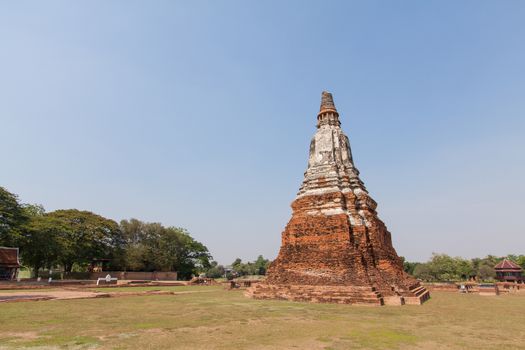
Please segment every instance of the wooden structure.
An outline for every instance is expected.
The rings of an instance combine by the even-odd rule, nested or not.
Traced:
[[[496,279],[499,281],[504,282],[525,283],[525,278],[522,274],[523,270],[520,266],[513,262],[507,259],[505,259],[494,267],[496,274]]]
[[[12,280],[16,279],[18,271],[20,267],[19,258],[19,248],[0,247],[0,280]]]

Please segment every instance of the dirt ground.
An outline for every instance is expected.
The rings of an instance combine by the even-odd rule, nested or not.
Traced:
[[[24,290],[13,292],[4,292],[0,291],[0,302],[7,301],[23,301],[36,300],[34,299],[40,300],[59,299],[57,300],[71,299],[90,298],[103,297],[105,293],[94,292],[86,290],[58,290],[52,289],[54,290],[39,289],[41,290]]]
[[[39,301],[48,300],[86,299],[93,298],[119,297],[128,296],[163,295],[202,292],[207,290],[198,286],[194,287],[180,286],[175,287],[171,286],[141,286],[131,287],[127,286],[117,287],[116,286],[106,287],[101,286],[96,288],[86,287],[47,288],[27,289],[0,290],[0,303],[5,302]]]

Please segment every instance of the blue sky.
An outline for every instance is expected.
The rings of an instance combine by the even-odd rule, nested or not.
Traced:
[[[89,210],[118,221],[130,217],[188,228],[192,235],[207,245],[218,262],[228,264],[237,257],[252,260],[259,254],[274,259],[280,246],[280,235],[291,214],[290,205],[302,180],[322,90],[333,92],[344,130],[350,138],[355,162],[372,197],[379,203],[378,213],[390,229],[397,252],[411,260],[425,260],[435,251],[466,257],[525,252],[525,181],[525,3],[521,1],[164,1],[147,2],[115,1],[67,2],[7,1],[0,3],[0,147],[2,154],[0,185],[18,194],[23,202],[43,204],[47,210],[74,208]]]

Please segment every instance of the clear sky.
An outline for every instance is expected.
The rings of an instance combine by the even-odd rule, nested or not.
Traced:
[[[49,211],[68,208],[89,210],[115,220],[131,218],[183,227],[205,244],[220,263],[229,264],[237,257],[252,260],[259,254],[273,259],[279,250],[281,232],[291,215],[290,205],[302,181],[322,90],[333,92],[344,130],[350,138],[355,162],[372,197],[379,203],[378,212],[392,233],[396,251],[410,260],[425,260],[435,251],[463,257],[525,253],[525,1],[294,1],[2,1],[0,5],[0,185],[19,195],[22,202],[41,203]]]

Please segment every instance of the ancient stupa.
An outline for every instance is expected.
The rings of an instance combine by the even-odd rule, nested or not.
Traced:
[[[420,304],[429,298],[429,292],[415,279],[403,271],[403,263],[392,246],[391,235],[385,225],[378,217],[376,211],[377,204],[369,195],[354,164],[348,138],[341,130],[339,116],[330,93],[323,91],[320,109],[317,118],[317,130],[311,142],[308,164],[301,187],[292,205],[293,214],[282,235],[282,244],[277,258],[269,267],[266,280],[247,289],[247,295],[260,299],[281,299],[298,301],[327,302],[351,304],[391,305]]]

